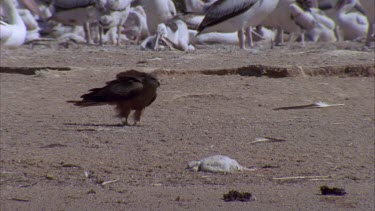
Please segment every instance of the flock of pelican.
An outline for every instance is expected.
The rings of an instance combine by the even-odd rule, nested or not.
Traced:
[[[98,44],[109,43],[115,45],[120,45],[125,42],[133,42],[140,45],[141,49],[161,50],[167,47],[184,51],[195,50],[194,45],[219,43],[239,45],[240,49],[252,48],[255,41],[267,40],[280,46],[286,39],[289,43],[299,39],[303,47],[306,41],[319,42],[329,42],[346,40],[355,41],[365,41],[365,46],[369,47],[374,39],[375,5],[373,0],[174,0],[185,4],[185,11],[177,11],[173,0],[0,0],[0,36],[1,46],[15,48],[25,43],[50,38],[64,41],[68,40],[90,44]]]

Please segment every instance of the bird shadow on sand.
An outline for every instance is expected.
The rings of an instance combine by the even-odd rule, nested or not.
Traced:
[[[285,107],[281,107],[273,109],[274,110],[288,110],[303,109],[312,109],[317,107],[314,107],[314,104],[309,104],[309,105],[293,106]]]

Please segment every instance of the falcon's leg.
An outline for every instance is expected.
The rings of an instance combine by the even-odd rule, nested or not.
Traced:
[[[123,126],[129,126],[130,124],[128,122],[128,118],[126,117],[125,116],[123,120],[122,118],[122,122]]]
[[[135,110],[133,118],[134,118],[134,125],[135,125],[139,124],[137,125],[142,126],[141,117],[142,114],[144,109],[140,110]]]
[[[128,117],[131,111],[132,110],[128,107],[120,104],[117,104],[116,109],[118,112],[118,117],[126,119],[122,121],[122,122],[124,126],[129,125],[128,121]]]

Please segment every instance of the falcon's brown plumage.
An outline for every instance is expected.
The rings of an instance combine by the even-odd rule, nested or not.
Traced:
[[[156,77],[152,75],[134,70],[130,70],[117,74],[116,79],[106,83],[107,85],[101,88],[96,88],[89,90],[90,92],[81,96],[82,100],[80,101],[66,101],[80,107],[104,105],[107,104],[112,105],[116,105],[116,109],[118,112],[118,117],[124,118],[123,124],[128,126],[128,117],[132,109],[135,110],[134,115],[134,124],[140,123],[138,124],[141,125],[141,116],[144,109],[152,103],[153,103],[157,95],[156,91],[160,84]]]

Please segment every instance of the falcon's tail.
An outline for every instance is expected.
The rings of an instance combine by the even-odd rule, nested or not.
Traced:
[[[90,101],[83,101],[73,100],[69,100],[71,101],[67,101],[65,102],[72,103],[76,106],[82,107],[95,106],[103,105],[103,103]]]

